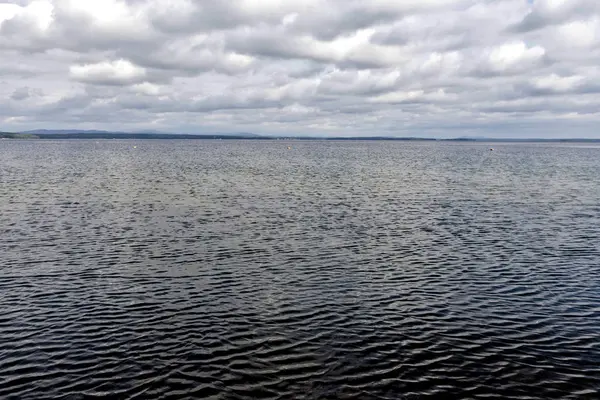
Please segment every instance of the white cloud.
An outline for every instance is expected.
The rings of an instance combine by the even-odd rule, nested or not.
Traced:
[[[516,135],[515,129],[527,126],[523,134],[543,134],[562,124],[571,123],[575,130],[564,130],[580,136],[599,135],[592,127],[600,122],[598,99],[600,76],[600,2],[585,0],[409,0],[405,1],[313,0],[227,0],[114,0],[92,1],[68,0],[0,0],[0,122],[0,130],[79,127],[122,130],[150,128],[176,132],[237,131],[349,134],[377,134],[454,136],[458,130],[494,135]]]
[[[131,88],[135,93],[153,96],[158,95],[161,93],[161,87],[157,85],[148,82],[144,82],[142,83],[133,85]]]
[[[562,77],[555,74],[544,76],[533,79],[533,86],[538,90],[554,92],[556,93],[573,91],[574,90],[583,83],[584,79],[582,76],[574,76]]]
[[[16,4],[4,3],[0,3],[0,24],[5,21],[8,20],[12,19],[19,13],[22,8],[18,5]]]
[[[146,72],[144,68],[137,66],[126,60],[121,60],[123,59],[110,62],[103,62],[94,64],[76,65],[71,66],[69,70],[71,78],[78,81],[87,83],[108,84],[114,84],[118,85],[125,84],[131,84],[145,80]]]
[[[563,42],[568,46],[587,48],[591,47],[597,42],[599,30],[598,18],[585,21],[579,20],[570,22],[560,26],[558,30],[557,40]]]
[[[508,43],[493,48],[489,54],[488,58],[489,66],[492,71],[499,72],[507,71],[514,69],[529,67],[538,62],[545,53],[545,48],[538,46],[528,47],[521,41]]]
[[[53,20],[52,14],[54,9],[52,3],[44,0],[36,0],[25,6],[21,6],[14,4],[0,4],[0,27],[4,28],[12,23],[21,23],[30,27],[35,30],[44,31],[48,29]]]

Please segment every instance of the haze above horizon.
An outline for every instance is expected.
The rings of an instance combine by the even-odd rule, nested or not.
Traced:
[[[536,138],[600,138],[597,128],[600,121],[600,3],[587,0],[438,0],[380,1],[304,0],[300,1],[106,0],[99,2],[67,0],[0,0],[0,131],[19,132],[38,129],[149,131],[197,134],[251,132],[261,135],[350,136]]]

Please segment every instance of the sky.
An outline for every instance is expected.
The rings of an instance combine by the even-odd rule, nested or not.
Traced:
[[[600,1],[594,0],[92,0],[0,0],[0,131],[23,131],[33,129],[94,129],[183,133],[250,132],[261,134],[338,136],[507,137],[577,137],[600,138]]]

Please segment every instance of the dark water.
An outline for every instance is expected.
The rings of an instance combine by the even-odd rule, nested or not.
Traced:
[[[454,143],[190,141],[0,141],[0,399],[168,399],[191,398],[232,399],[551,399],[600,399],[600,147],[528,144],[495,144],[491,153],[488,145]]]

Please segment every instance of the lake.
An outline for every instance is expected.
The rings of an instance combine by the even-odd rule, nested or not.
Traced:
[[[4,141],[0,145],[0,398],[5,399],[386,399],[598,399],[600,386],[600,146],[552,143],[493,143],[353,141],[106,140]]]

